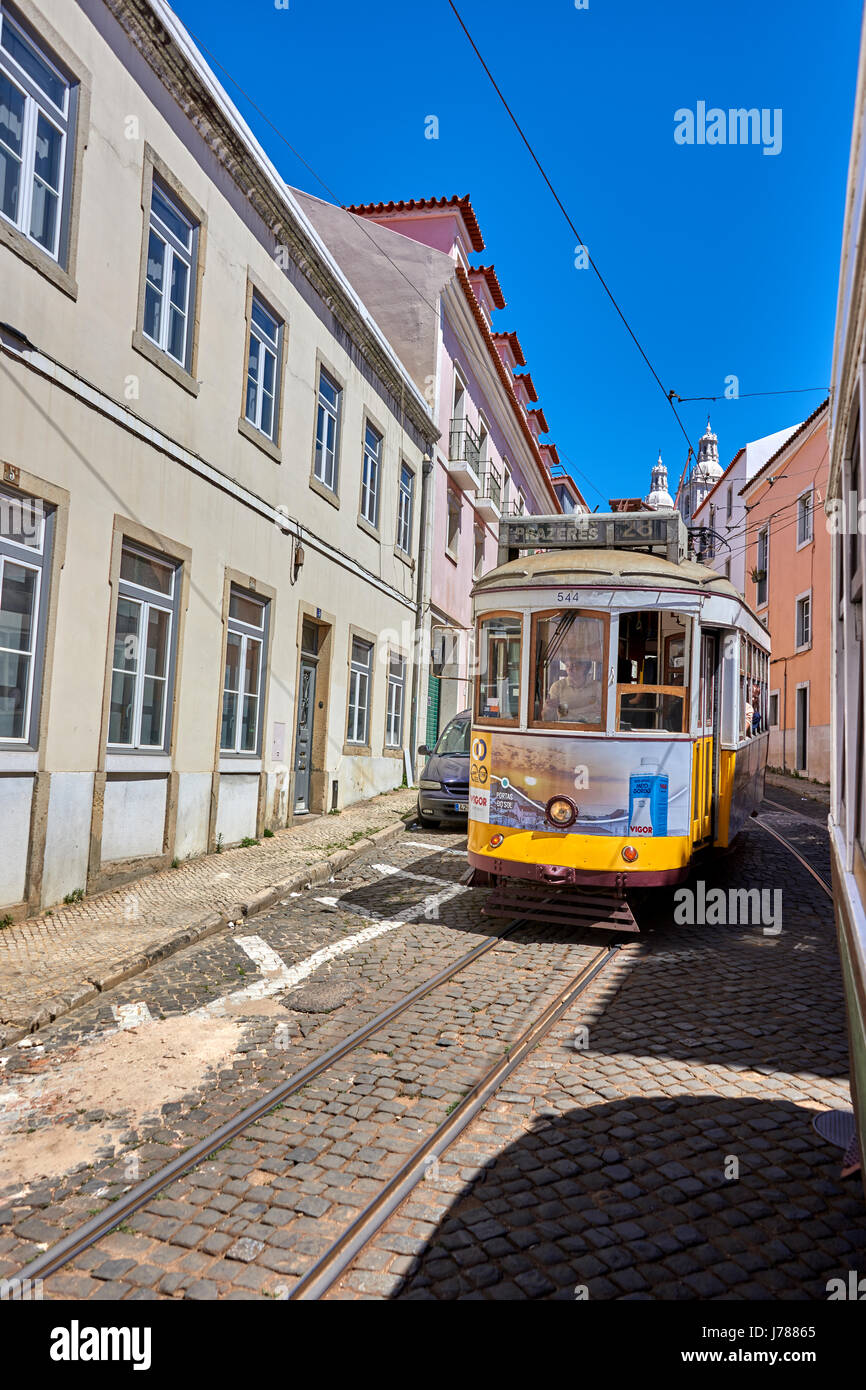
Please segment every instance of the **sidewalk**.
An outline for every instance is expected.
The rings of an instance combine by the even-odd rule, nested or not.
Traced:
[[[386,838],[400,831],[416,806],[417,791],[405,788],[350,806],[337,816],[321,816],[262,840],[259,845],[209,855],[134,881],[119,889],[69,905],[64,904],[0,930],[0,1048],[96,997],[99,992],[144,971],[154,963],[248,915],[264,909],[288,893],[312,882],[326,881],[334,871],[371,845],[371,837]]]
[[[806,797],[829,806],[830,802],[830,790],[829,785],[768,770],[766,774],[766,785],[778,787],[801,797]]]

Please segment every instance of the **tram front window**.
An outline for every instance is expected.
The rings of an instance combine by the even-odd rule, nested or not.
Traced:
[[[518,615],[498,614],[480,619],[478,638],[479,668],[477,691],[477,718],[516,723],[519,713],[522,620]]]
[[[532,719],[533,724],[563,724],[594,728],[603,728],[606,619],[602,616],[572,611],[553,615],[537,615],[534,621],[534,646],[535,660]]]
[[[622,732],[651,730],[680,733],[686,731],[688,716],[688,664],[691,641],[691,619],[673,612],[650,610],[619,614],[619,631],[617,685],[617,729]]]

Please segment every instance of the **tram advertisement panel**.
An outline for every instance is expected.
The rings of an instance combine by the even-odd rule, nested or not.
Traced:
[[[568,830],[573,834],[627,837],[687,836],[690,832],[691,742],[582,740],[578,737],[532,737],[489,730],[475,730],[471,740],[469,814],[471,820],[526,830],[552,830],[544,812],[550,797],[566,795],[578,806],[578,817]]]

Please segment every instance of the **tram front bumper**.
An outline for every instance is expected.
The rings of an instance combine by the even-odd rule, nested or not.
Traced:
[[[676,884],[688,876],[692,845],[688,836],[653,837],[636,841],[627,838],[539,831],[527,831],[470,821],[468,843],[469,862],[476,868],[498,875],[518,877],[551,885],[634,886],[658,886]],[[622,857],[622,850],[630,846],[637,850],[637,858],[631,864]]]

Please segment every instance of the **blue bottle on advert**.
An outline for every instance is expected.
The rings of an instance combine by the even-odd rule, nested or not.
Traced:
[[[657,764],[652,758],[643,758],[638,770],[630,775],[629,788],[629,837],[642,836],[667,836],[669,777],[660,772]]]

